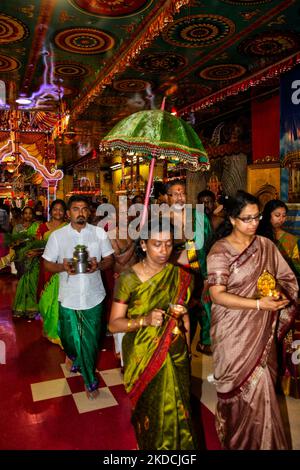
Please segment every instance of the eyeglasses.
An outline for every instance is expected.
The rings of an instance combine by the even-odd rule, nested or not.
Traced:
[[[256,221],[254,222],[262,220],[262,216],[260,213],[259,215],[251,217],[235,217],[238,219],[247,224],[252,223],[250,222]]]

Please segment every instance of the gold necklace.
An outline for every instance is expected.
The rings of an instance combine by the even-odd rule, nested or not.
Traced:
[[[167,263],[163,265],[163,267],[157,271],[153,272],[154,271],[149,270],[149,267],[147,268],[146,260],[144,259],[143,258],[142,263],[143,271],[146,276],[149,275],[152,277],[153,276],[160,272],[166,267]]]

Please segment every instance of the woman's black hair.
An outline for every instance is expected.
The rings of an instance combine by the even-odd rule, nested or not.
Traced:
[[[14,216],[21,217],[22,213],[22,209],[17,207],[12,207],[11,210],[12,215]]]
[[[141,195],[135,195],[132,199],[131,203],[134,204],[136,204],[138,199],[142,199],[143,201],[143,196]]]
[[[57,199],[53,201],[50,206],[49,213],[51,214],[52,211],[55,206],[55,205],[60,204],[63,208],[63,209],[66,214],[67,208],[65,201],[61,199]]]
[[[155,181],[153,185],[154,187],[154,197],[156,200],[158,199],[160,195],[165,195],[166,193],[166,188],[164,183],[160,181]]]
[[[26,209],[30,209],[32,212],[33,216],[35,215],[35,211],[34,208],[28,205],[27,205],[22,209],[22,213],[23,215]]]
[[[207,189],[204,190],[198,193],[197,197],[197,201],[198,201],[202,198],[206,197],[210,197],[214,203],[216,200],[216,198],[215,193]]]
[[[212,246],[216,241],[229,235],[232,231],[233,227],[230,221],[230,217],[237,218],[245,207],[248,205],[255,205],[259,206],[259,202],[257,198],[251,194],[243,190],[238,190],[234,198],[230,196],[225,196],[222,201],[226,215],[226,217],[224,221],[217,229],[206,245],[206,249],[207,253]]]
[[[153,234],[161,233],[165,231],[170,231],[173,240],[174,234],[174,227],[172,223],[168,217],[157,216],[149,220],[147,225],[141,229],[140,238],[136,242],[136,253],[140,259],[145,258],[146,254],[142,249],[140,244],[141,240],[146,242],[153,237]]]
[[[284,202],[280,200],[272,199],[267,202],[264,207],[262,214],[262,219],[259,224],[258,228],[257,233],[258,234],[270,239],[271,240],[275,243],[276,243],[276,239],[274,233],[273,227],[271,223],[271,216],[272,212],[278,208],[284,208],[288,213],[288,208]]]

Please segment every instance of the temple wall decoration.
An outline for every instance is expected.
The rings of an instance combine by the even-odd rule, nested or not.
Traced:
[[[300,202],[300,83],[299,79],[300,73],[300,66],[298,65],[289,72],[280,77],[280,159],[282,168],[281,173],[281,198],[286,201],[291,202]]]
[[[206,176],[203,172],[191,172],[187,170],[186,175],[186,185],[187,203],[192,204],[196,204],[197,202],[197,197],[198,193],[206,188],[207,181]]]
[[[247,166],[247,191],[259,198],[260,206],[261,211],[268,200],[275,199],[279,199],[280,189],[280,163],[258,163]]]
[[[226,156],[223,160],[223,172],[221,181],[222,185],[223,192],[227,195],[231,196],[235,196],[237,190],[241,189],[246,190],[247,184],[247,155],[243,153],[239,153],[241,154]]]
[[[201,187],[196,191],[199,192],[206,187],[214,192],[217,198],[223,193],[231,196],[235,195],[238,189],[247,189],[247,165],[250,159],[251,152],[250,133],[250,116],[246,113],[241,116],[225,121],[220,122],[211,127],[206,127],[204,136],[204,131],[200,131],[200,136],[204,146],[209,155],[210,165],[210,169],[201,179]],[[203,188],[204,178],[206,182]]]

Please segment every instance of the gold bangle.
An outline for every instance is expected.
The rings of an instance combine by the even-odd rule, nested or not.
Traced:
[[[144,326],[144,317],[143,317],[139,320],[139,324],[140,328]]]
[[[127,324],[127,329],[129,330],[131,328],[132,320],[129,320]]]

